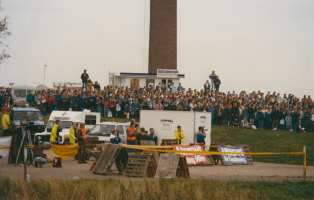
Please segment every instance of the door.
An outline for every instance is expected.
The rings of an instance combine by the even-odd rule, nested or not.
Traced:
[[[138,88],[139,86],[139,79],[132,79],[131,78],[130,83],[131,88]]]

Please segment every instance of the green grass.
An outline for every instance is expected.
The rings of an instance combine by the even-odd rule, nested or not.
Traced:
[[[314,187],[314,182],[299,182],[295,183],[289,182],[280,183],[266,182],[250,182],[230,181],[208,180],[195,180],[175,179],[148,181],[144,179],[140,181],[117,180],[109,179],[102,180],[92,179],[73,180],[69,181],[55,180],[37,180],[26,183],[22,180],[14,180],[0,177],[0,199],[83,199],[173,199],[249,199],[314,199],[314,194],[311,189]]]
[[[213,125],[212,128],[212,139],[217,144],[221,142],[226,141],[230,144],[248,144],[251,152],[303,152],[303,146],[307,146],[307,165],[314,165],[314,153],[313,149],[314,137],[314,133],[299,133],[287,131],[277,130],[275,131],[271,130],[259,129],[255,130],[251,129],[244,129]],[[278,163],[293,164],[303,164],[303,155],[253,155],[253,161],[264,162]]]
[[[294,132],[277,130],[275,131],[263,129],[251,130],[253,129],[246,129],[234,128],[230,127],[213,125],[212,128],[212,141],[216,141],[216,144],[226,141],[230,144],[248,144],[251,152],[299,152],[303,151],[303,146],[307,146],[307,165],[314,165],[314,152],[313,148],[314,140],[314,133],[298,133]],[[264,162],[276,163],[295,164],[303,164],[303,155],[253,155],[253,161]],[[106,118],[102,117],[101,122],[109,121],[124,122],[126,121],[126,119],[118,118]],[[49,116],[45,116],[44,119],[45,123],[47,124]],[[2,136],[2,124],[0,124],[0,136]],[[137,123],[140,120],[136,120]],[[130,119],[127,120],[129,123]]]

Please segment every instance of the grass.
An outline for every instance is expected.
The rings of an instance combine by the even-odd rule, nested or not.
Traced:
[[[314,133],[299,133],[287,131],[277,130],[275,131],[263,129],[251,130],[253,129],[246,129],[234,128],[230,127],[213,125],[212,128],[212,141],[216,141],[216,144],[226,141],[230,144],[248,144],[251,152],[299,152],[303,151],[303,146],[307,146],[307,165],[314,165],[314,152],[313,148],[314,140]],[[303,164],[303,155],[253,155],[253,161],[264,162],[276,163],[295,164]],[[126,119],[118,118],[106,118],[102,117],[101,122],[109,121],[124,122],[127,120]],[[45,116],[44,119],[45,123],[47,124],[49,116]],[[2,124],[0,124],[0,136],[2,136]],[[139,122],[138,118],[136,121]],[[129,119],[126,121],[131,121]]]
[[[27,183],[22,180],[14,180],[6,178],[0,178],[0,198],[3,199],[56,199],[82,199],[151,199],[201,199],[314,199],[314,194],[311,189],[314,187],[314,182],[300,182],[296,183],[288,182],[281,183],[265,182],[249,182],[209,180],[187,180],[179,179],[148,181],[144,179],[143,181],[136,181],[105,179],[107,180],[87,179],[66,181],[58,180],[37,180]]]
[[[303,146],[307,146],[307,165],[314,165],[314,153],[313,149],[314,137],[314,133],[299,133],[287,131],[277,130],[275,131],[271,130],[259,129],[255,130],[251,129],[244,129],[213,125],[212,128],[212,140],[218,143],[226,141],[230,144],[248,144],[251,152],[303,152]],[[295,164],[303,164],[303,155],[253,155],[253,161],[264,162],[276,163]]]

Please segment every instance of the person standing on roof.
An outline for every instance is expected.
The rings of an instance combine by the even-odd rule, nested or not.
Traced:
[[[82,90],[83,92],[85,87],[85,92],[87,88],[87,84],[89,77],[88,73],[87,75],[87,71],[85,68],[84,73],[83,72],[81,76],[82,82]]]
[[[211,88],[214,89],[214,80],[216,79],[217,75],[216,76],[215,71],[212,71],[212,74],[209,75],[209,77],[211,80]]]

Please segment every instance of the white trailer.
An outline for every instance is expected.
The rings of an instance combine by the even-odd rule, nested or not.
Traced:
[[[28,92],[30,91],[34,94],[35,91],[40,91],[40,94],[44,89],[47,90],[47,88],[45,85],[32,83],[25,83],[23,84],[15,84],[12,86],[11,93],[12,97],[14,101],[14,105],[17,106],[25,106],[27,102],[26,99]]]
[[[100,117],[101,119],[100,113],[96,112],[90,112],[90,110],[84,110],[83,112],[79,111],[53,111],[50,116],[46,128],[45,132],[41,133],[36,133],[35,135],[35,139],[39,139],[41,141],[45,142],[45,141],[49,142],[52,128],[54,125],[56,120],[60,120],[60,124],[59,128],[63,129],[58,133],[61,138],[60,144],[67,144],[69,139],[70,129],[72,125],[73,122],[77,123],[77,127],[79,127],[81,123],[85,123],[86,124],[85,128],[88,130],[92,129],[95,125],[100,123]]]
[[[195,134],[198,130],[198,126],[205,126],[206,137],[205,139],[206,145],[210,145],[211,141],[211,112],[203,112],[181,111],[168,111],[146,110],[140,110],[140,118],[141,126],[148,130],[153,127],[158,137],[158,144],[161,144],[162,139],[175,139],[175,131],[177,130],[177,126],[180,125],[185,135],[184,142],[185,145],[189,145],[191,143],[196,143],[196,136]]]

